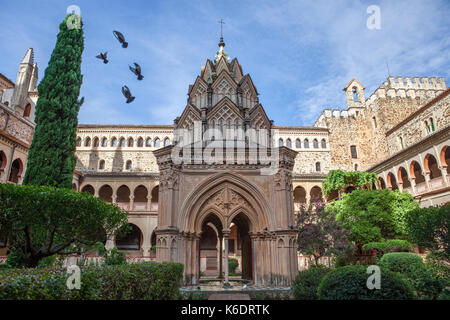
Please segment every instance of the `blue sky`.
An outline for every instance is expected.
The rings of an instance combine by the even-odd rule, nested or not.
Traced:
[[[448,86],[450,79],[450,1],[443,0],[423,1],[346,1],[342,0],[252,1],[174,1],[168,0],[154,1],[106,1],[56,0],[52,1],[16,0],[3,2],[0,14],[0,72],[15,82],[19,63],[28,48],[33,46],[41,80],[55,44],[59,23],[63,20],[69,5],[79,5],[84,24],[85,44],[82,68],[84,79],[81,95],[85,97],[85,103],[80,111],[78,122],[94,124],[172,124],[174,118],[180,115],[186,105],[188,85],[194,82],[207,58],[213,60],[220,34],[219,19],[225,19],[224,34],[226,50],[232,58],[237,57],[245,72],[250,74],[260,94],[260,101],[276,125],[312,125],[324,108],[345,108],[345,99],[342,89],[351,78],[356,77],[366,86],[366,98],[387,78],[387,61],[392,76],[444,76]],[[376,4],[381,8],[381,30],[370,30],[366,28],[367,6]],[[134,62],[140,63],[145,79],[139,83],[127,67]],[[120,30],[126,37],[130,47],[123,50],[112,34],[112,30]],[[126,104],[121,92],[122,85],[128,85],[136,99],[132,104]],[[108,51],[110,63],[106,65],[94,57],[101,51]]]

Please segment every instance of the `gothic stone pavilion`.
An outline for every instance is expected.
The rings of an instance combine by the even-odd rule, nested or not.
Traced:
[[[187,107],[173,125],[79,125],[76,156],[78,160],[73,182],[75,189],[95,195],[128,211],[132,233],[124,239],[109,237],[106,241],[107,248],[116,247],[126,252],[130,261],[150,260],[182,262],[185,267],[185,284],[197,283],[200,277],[228,277],[226,257],[239,259],[238,273],[258,285],[288,285],[298,270],[309,267],[309,257],[297,254],[293,225],[300,206],[322,196],[322,181],[332,169],[372,171],[379,175],[379,183],[373,186],[378,189],[386,188],[411,193],[424,207],[450,202],[450,97],[443,78],[389,77],[366,99],[364,86],[354,78],[343,88],[348,105],[344,110],[324,110],[313,126],[275,127],[265,113],[250,75],[244,73],[237,59],[230,60],[224,50],[225,45],[221,39],[215,61],[208,60],[193,85],[189,86]],[[20,183],[26,167],[26,157],[34,128],[34,105],[37,98],[35,87],[37,72],[30,49],[21,64],[16,84],[0,74],[0,182]],[[264,132],[279,148],[268,150],[253,147],[264,147]],[[225,156],[225,163],[199,157],[199,155]],[[262,173],[270,166],[264,161],[264,153],[271,156],[272,174]],[[224,134],[232,149],[208,148],[225,145],[219,140]],[[0,260],[5,258],[6,239],[0,239]],[[256,132],[259,139],[255,144],[250,132]],[[333,193],[327,200],[335,198]]]

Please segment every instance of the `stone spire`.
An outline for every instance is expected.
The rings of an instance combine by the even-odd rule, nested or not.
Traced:
[[[20,62],[19,70],[12,99],[11,107],[19,106],[24,107],[23,105],[28,95],[29,90],[32,78],[34,73],[33,70],[37,72],[37,68],[34,64],[34,53],[32,48],[29,48],[26,53],[21,63]]]

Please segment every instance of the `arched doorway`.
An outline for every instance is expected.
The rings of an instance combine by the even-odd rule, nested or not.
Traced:
[[[253,280],[253,258],[252,243],[249,232],[250,230],[250,221],[246,215],[241,212],[233,218],[232,223],[236,228],[236,247],[240,255],[240,263],[239,268],[241,272],[241,278],[248,280]],[[230,248],[233,243],[229,243],[228,248]]]
[[[222,243],[223,239],[222,230],[223,229],[221,221],[215,214],[211,213],[204,220],[200,237],[199,246],[199,263],[201,272],[200,276],[211,277],[222,277],[222,273],[223,269],[222,264]]]
[[[21,159],[18,158],[13,161],[11,166],[10,175],[8,181],[13,183],[18,184],[23,172],[23,164],[21,160]]]

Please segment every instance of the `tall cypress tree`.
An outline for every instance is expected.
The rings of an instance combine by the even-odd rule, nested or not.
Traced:
[[[81,67],[81,60],[84,47],[83,31],[81,20],[78,27],[69,24],[75,19],[70,13],[60,25],[56,43],[43,79],[38,87],[39,98],[37,102],[35,118],[36,126],[31,146],[29,151],[27,168],[23,183],[27,184],[53,186],[63,188],[72,188],[73,173],[76,163],[75,153],[76,145],[76,131],[78,123],[78,111],[84,99],[78,100],[82,82]]]

